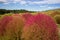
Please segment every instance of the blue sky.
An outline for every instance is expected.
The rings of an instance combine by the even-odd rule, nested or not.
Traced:
[[[24,9],[32,11],[42,11],[47,10],[60,8],[60,0],[0,0],[0,9],[12,9],[10,10],[17,9],[17,10],[20,9]]]

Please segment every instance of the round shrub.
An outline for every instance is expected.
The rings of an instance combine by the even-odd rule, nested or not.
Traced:
[[[56,15],[55,18],[55,19],[58,25],[59,23],[60,25],[60,15]]]
[[[12,19],[12,17],[10,16],[4,16],[0,21],[0,35],[4,35],[4,34],[6,30],[6,26]]]
[[[26,13],[22,15],[25,19],[26,20],[28,20],[30,16],[31,18],[32,14],[28,13]]]
[[[22,18],[23,17],[17,14],[14,15],[12,15],[12,20],[7,24],[6,29],[6,36],[10,37],[9,38],[9,40],[20,40],[22,28],[24,27],[24,19]]]
[[[22,31],[22,33],[21,40],[59,40],[58,37],[57,25],[56,24],[52,18],[51,17],[44,14],[38,14],[38,15],[30,17],[29,21],[28,19]]]

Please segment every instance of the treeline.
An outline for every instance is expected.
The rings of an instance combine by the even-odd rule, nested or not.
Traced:
[[[23,13],[28,12],[33,13],[35,11],[30,11],[22,9],[20,10],[12,10],[0,9],[0,14],[11,13],[15,13],[13,14],[18,13]]]

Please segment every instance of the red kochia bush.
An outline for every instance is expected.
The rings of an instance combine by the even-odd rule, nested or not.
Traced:
[[[26,13],[22,15],[25,19],[26,20],[28,20],[30,16],[31,18],[32,14],[28,13]]]
[[[33,17],[32,17],[28,20],[27,21],[24,28],[23,29],[21,39],[24,40],[59,40],[58,37],[57,25],[56,24],[52,18],[51,17],[44,14],[39,14],[37,15]]]
[[[13,19],[8,23],[6,27],[8,27],[6,29],[6,33],[7,35],[5,36],[8,36],[10,40],[20,40],[21,33],[22,29],[24,26],[24,21],[23,17],[18,14],[16,14],[12,15],[12,17]]]
[[[0,21],[0,35],[3,35],[6,30],[4,29],[6,29],[6,25],[12,20],[12,17],[10,16],[4,16]]]
[[[18,29],[14,31],[21,30],[18,28],[22,28],[24,25],[24,18],[18,14],[17,15],[15,14],[13,15],[12,16],[13,19],[11,20],[12,21],[7,24],[7,28],[13,28],[13,29],[15,28]],[[8,30],[9,30],[10,29],[8,29]]]

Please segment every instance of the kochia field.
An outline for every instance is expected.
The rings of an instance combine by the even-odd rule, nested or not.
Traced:
[[[60,35],[59,37],[60,33],[60,30],[59,25],[60,27],[59,23],[58,25],[57,22],[54,17],[53,17],[50,15],[42,13],[35,13],[37,14],[31,13],[25,13],[23,14],[8,14],[0,15],[0,40],[60,40]]]

